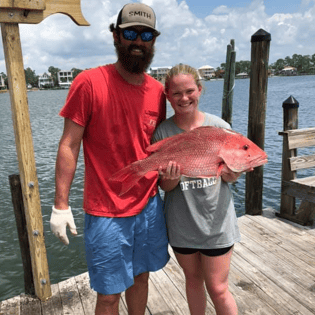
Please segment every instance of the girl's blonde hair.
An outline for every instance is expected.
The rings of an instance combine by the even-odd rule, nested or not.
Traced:
[[[169,89],[170,81],[172,78],[180,74],[189,74],[193,76],[195,82],[198,87],[200,86],[202,87],[201,79],[198,70],[188,65],[183,64],[179,64],[171,68],[167,74],[165,80],[165,93],[167,93]]]

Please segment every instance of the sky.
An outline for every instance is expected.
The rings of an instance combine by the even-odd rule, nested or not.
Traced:
[[[153,7],[157,17],[157,28],[161,33],[156,42],[156,51],[151,67],[173,66],[179,63],[185,63],[197,68],[206,65],[216,68],[225,62],[227,46],[231,39],[235,39],[236,61],[251,60],[251,36],[261,28],[271,34],[269,65],[281,58],[290,57],[294,54],[309,55],[315,54],[315,0],[182,0],[140,0],[128,2],[141,2]],[[37,25],[19,24],[24,63],[24,68],[30,67],[38,75],[48,71],[49,66],[53,66],[63,70],[70,70],[74,68],[85,69],[116,62],[117,57],[114,49],[112,33],[108,29],[110,23],[115,23],[119,12],[127,0],[81,0],[82,13],[91,26],[77,26],[68,16],[60,14],[52,15]],[[3,48],[1,40],[0,45],[0,72],[6,72]]]

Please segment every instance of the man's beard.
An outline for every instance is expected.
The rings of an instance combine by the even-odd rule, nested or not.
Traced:
[[[124,69],[130,73],[139,74],[145,72],[148,68],[151,63],[154,56],[154,47],[148,49],[143,46],[134,45],[132,44],[128,47],[124,46],[120,41],[115,43],[116,52],[118,59],[121,63]],[[143,56],[135,56],[131,54],[131,50],[135,48],[139,49],[143,52]]]

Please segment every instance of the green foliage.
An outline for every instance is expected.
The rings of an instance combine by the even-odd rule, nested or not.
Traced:
[[[38,77],[35,73],[35,70],[32,70],[32,69],[28,67],[28,68],[24,70],[25,74],[26,83],[27,85],[29,84],[33,87],[38,86]]]
[[[249,74],[251,69],[251,62],[249,61],[240,61],[235,63],[235,74],[244,73],[245,73]]]
[[[287,56],[284,59],[280,58],[275,62],[269,65],[269,69],[273,69],[276,74],[280,72],[286,66],[291,66],[297,69],[297,74],[315,74],[315,54],[311,55],[303,55],[295,54],[291,57]],[[251,61],[241,61],[243,60],[235,62],[235,74],[243,73],[244,72],[250,74],[251,66]],[[28,67],[25,71],[26,83],[34,86],[38,86],[38,77],[35,73],[35,71]],[[54,85],[58,87],[58,73],[61,69],[51,66],[48,69],[48,71],[51,75],[54,81]],[[217,67],[216,72],[216,76],[222,76],[222,71],[220,70],[225,70],[227,64],[221,63],[220,67]],[[73,79],[80,73],[84,70],[81,69],[73,68]],[[4,77],[6,86],[8,84],[8,80],[6,74],[2,72],[0,74]]]
[[[54,82],[54,86],[58,86],[58,72],[61,70],[58,68],[56,68],[52,66],[51,65],[48,69],[48,71],[51,75]]]
[[[73,68],[71,69],[73,72],[73,78],[74,80],[76,76],[84,70],[81,69]]]
[[[315,54],[311,55],[313,56],[307,55],[303,55],[295,54],[291,57],[288,56],[284,58],[286,59],[279,59],[274,63],[269,66],[276,71],[276,73],[281,71],[285,66],[290,66],[296,68],[298,74],[314,74],[315,72]]]

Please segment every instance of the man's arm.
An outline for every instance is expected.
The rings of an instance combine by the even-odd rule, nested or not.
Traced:
[[[67,209],[69,205],[68,203],[70,188],[74,177],[82,139],[84,131],[84,127],[81,126],[68,119],[65,119],[64,127],[64,131],[60,141],[56,162],[55,181],[56,188],[55,193],[55,208],[60,210]]]
[[[69,227],[72,234],[76,235],[77,233],[72,213],[68,203],[71,184],[74,177],[82,139],[85,128],[77,124],[68,119],[65,119],[64,130],[59,146],[56,164],[56,175],[55,182],[56,186],[55,197],[55,204],[53,207],[50,222],[51,229],[54,235],[60,239],[65,245],[69,245],[69,240],[67,236],[66,229],[67,225]]]

